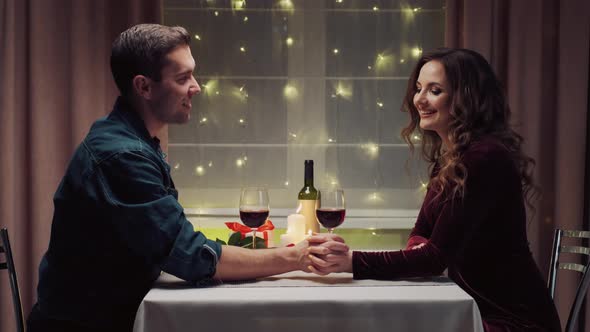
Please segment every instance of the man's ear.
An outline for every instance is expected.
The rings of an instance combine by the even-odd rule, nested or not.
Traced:
[[[152,87],[153,81],[148,77],[141,75],[136,75],[133,79],[132,84],[134,92],[138,95],[148,100],[150,100],[152,96]]]

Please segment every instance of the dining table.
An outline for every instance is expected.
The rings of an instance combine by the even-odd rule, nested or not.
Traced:
[[[142,301],[136,314],[133,332],[221,331],[256,332],[269,331],[284,332],[327,331],[350,332],[394,331],[483,332],[481,317],[474,299],[453,282],[444,276],[390,280],[354,280],[351,273],[333,273],[324,277],[300,271],[295,271],[274,276],[236,282],[223,282],[212,280],[197,284],[186,282],[168,274],[163,273]]]

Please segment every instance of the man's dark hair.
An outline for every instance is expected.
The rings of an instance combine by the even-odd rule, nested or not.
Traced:
[[[132,80],[137,75],[144,75],[156,81],[161,81],[161,69],[166,65],[165,56],[174,48],[181,45],[189,45],[191,39],[189,34],[185,28],[181,27],[170,27],[157,24],[138,24],[121,33],[113,43],[110,61],[112,74],[116,84],[122,96],[128,96],[132,90]]]

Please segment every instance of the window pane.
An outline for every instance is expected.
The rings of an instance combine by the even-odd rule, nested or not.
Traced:
[[[315,160],[315,187],[338,184],[346,190],[348,208],[361,210],[416,209],[421,201],[427,166],[415,155],[412,159],[399,133],[409,119],[400,109],[409,74],[416,60],[423,52],[444,45],[444,0],[389,1],[343,0],[267,0],[261,1],[213,0],[164,0],[164,24],[185,26],[193,37],[191,48],[197,64],[196,77],[202,87],[201,95],[194,97],[192,115],[189,124],[169,126],[169,159],[183,206],[198,208],[236,208],[241,186],[264,185],[270,188],[272,208],[290,209],[296,206],[297,194],[303,183],[303,163],[306,158]]]

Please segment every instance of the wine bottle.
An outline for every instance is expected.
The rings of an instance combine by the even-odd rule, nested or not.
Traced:
[[[310,230],[315,233],[319,233],[319,225],[317,221],[315,212],[318,195],[318,192],[314,186],[313,160],[305,160],[305,166],[304,187],[299,191],[298,198],[298,202],[299,206],[297,212],[305,217],[305,231],[308,235]]]

